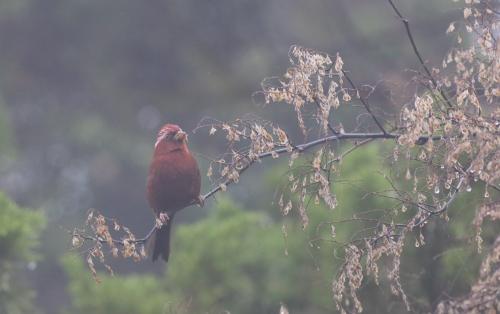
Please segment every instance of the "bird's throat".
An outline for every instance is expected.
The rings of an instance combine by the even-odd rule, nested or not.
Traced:
[[[171,153],[176,152],[187,152],[187,146],[185,142],[184,141],[180,142],[176,141],[164,141],[166,142],[161,142],[155,149],[154,155],[162,155]]]

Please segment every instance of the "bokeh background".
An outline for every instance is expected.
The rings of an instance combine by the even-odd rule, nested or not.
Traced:
[[[408,79],[408,69],[419,69],[403,27],[385,1],[312,0],[308,1],[265,0],[216,1],[172,0],[123,1],[97,0],[1,0],[0,5],[0,189],[4,192],[0,209],[0,234],[15,234],[0,241],[0,295],[5,313],[219,313],[226,309],[232,313],[277,313],[282,301],[292,313],[331,313],[334,309],[330,285],[338,262],[327,246],[313,250],[308,243],[314,230],[302,232],[294,219],[285,220],[273,204],[273,191],[287,165],[275,160],[257,167],[224,195],[208,202],[206,208],[187,208],[178,218],[170,264],[124,261],[112,262],[115,278],[104,275],[98,286],[80,258],[85,254],[72,248],[68,230],[83,223],[88,208],[95,208],[129,226],[138,236],[148,232],[153,219],[145,198],[145,181],[156,132],[163,122],[175,122],[191,132],[202,118],[232,119],[250,113],[278,121],[293,134],[296,123],[290,108],[264,105],[252,98],[264,78],[283,74],[288,66],[288,47],[295,44],[343,56],[345,67],[359,84],[376,84],[383,79],[401,83]],[[435,227],[427,241],[437,245],[408,253],[404,281],[416,308],[429,309],[444,291],[451,294],[464,292],[474,273],[474,263],[466,263],[471,253],[461,247],[442,258],[432,259],[466,231],[468,217],[462,217],[450,228]],[[396,1],[410,20],[417,43],[429,64],[438,66],[453,40],[444,34],[449,23],[460,18],[461,10],[450,0],[417,1]],[[384,184],[374,170],[383,168],[384,146],[371,145],[344,164],[342,173],[348,178],[365,181],[367,189]],[[370,313],[402,310],[397,299],[368,281],[362,294]],[[206,136],[207,130],[190,135],[190,144],[205,172],[208,166],[203,156],[215,156],[224,148],[220,138]],[[354,190],[338,188],[340,214],[373,205]],[[378,111],[392,112],[400,106],[383,93],[373,95],[372,104]],[[330,213],[322,208],[311,210],[313,223],[332,218]],[[346,109],[334,118],[348,127],[353,114]],[[281,230],[283,222],[289,225],[289,238],[284,240]],[[211,187],[204,181],[204,191]]]

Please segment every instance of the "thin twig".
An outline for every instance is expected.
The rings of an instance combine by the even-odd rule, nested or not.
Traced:
[[[397,15],[404,25],[408,37],[414,52],[425,71],[432,83],[434,88],[438,90],[440,94],[447,103],[448,107],[453,108],[453,106],[444,92],[441,88],[439,88],[437,83],[435,79],[427,66],[424,61],[417,47],[412,34],[408,19],[403,16],[392,0],[387,0]]]
[[[329,162],[329,164],[340,161],[347,155],[349,154],[361,146],[362,146],[371,142],[375,139],[372,138],[368,138],[370,139],[366,139],[360,142],[355,142],[354,145],[345,151],[340,155],[334,159]]]
[[[465,180],[466,176],[465,175],[461,177],[454,190],[445,204],[438,210],[430,212],[428,212],[428,216],[427,216],[414,225],[417,227],[423,225],[430,217],[439,215],[446,211],[451,205],[459,194],[459,191],[463,184]],[[466,170],[467,172],[470,168]]]
[[[363,105],[372,118],[379,128],[384,134],[388,134],[382,125],[382,124],[377,118],[372,111],[369,105],[366,100],[361,94],[361,93],[350,77],[348,75],[346,71],[342,70],[342,72],[344,76],[347,80],[353,89],[355,89],[360,101]]]

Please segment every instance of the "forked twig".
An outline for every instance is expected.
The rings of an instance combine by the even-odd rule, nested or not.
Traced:
[[[362,96],[359,90],[352,80],[348,75],[346,71],[342,70],[342,72],[344,76],[347,80],[353,89],[355,89],[358,97],[360,101],[363,105],[372,118],[379,128],[384,134],[388,134],[382,125],[382,124],[374,114],[371,109],[365,98]]]

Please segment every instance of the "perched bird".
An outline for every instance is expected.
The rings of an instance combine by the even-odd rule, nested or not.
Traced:
[[[152,258],[154,262],[160,256],[166,262],[168,261],[170,248],[170,229],[176,212],[192,204],[202,204],[200,193],[201,180],[199,168],[195,159],[190,152],[187,146],[187,135],[179,126],[172,124],[166,124],[161,129],[158,134],[156,141],[152,160],[147,181],[147,199],[156,216],[162,223],[160,228],[157,228],[148,245],[150,252],[152,249]]]

